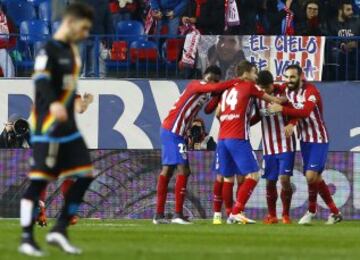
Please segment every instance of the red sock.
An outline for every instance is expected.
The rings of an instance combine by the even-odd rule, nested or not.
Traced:
[[[224,202],[226,210],[226,214],[229,216],[232,210],[233,204],[233,189],[234,183],[226,182],[223,183],[222,195]]]
[[[254,180],[250,178],[247,178],[241,186],[237,195],[237,200],[234,207],[232,213],[234,214],[238,214],[243,211],[244,211],[245,206],[253,191],[257,184],[257,181]]]
[[[164,214],[165,209],[165,205],[167,196],[168,184],[170,179],[166,176],[162,175],[159,175],[157,189],[157,206],[156,210],[157,214]]]
[[[314,183],[308,183],[308,204],[309,202],[308,208],[309,212],[314,213],[316,212],[317,207],[317,203],[318,187],[318,183],[316,182]]]
[[[276,217],[276,204],[278,196],[276,184],[276,182],[271,182],[266,185],[266,194],[268,210],[270,216],[275,217]]]
[[[287,190],[282,189],[281,192],[281,198],[283,209],[282,215],[285,216],[290,216],[290,211],[292,196],[293,193],[292,188]]]
[[[319,194],[324,201],[327,205],[332,213],[337,215],[338,213],[339,215],[339,211],[334,202],[331,195],[328,187],[326,183],[325,183],[323,179],[322,181],[318,182],[318,190]]]
[[[219,182],[218,180],[215,180],[213,190],[213,208],[214,212],[221,212],[223,199],[222,196],[223,182]]]
[[[63,197],[65,197],[68,191],[74,183],[74,180],[68,179],[66,179],[66,181],[65,179],[61,185],[61,190]]]
[[[175,213],[180,214],[182,214],[183,210],[183,206],[185,198],[186,193],[187,177],[188,176],[182,175],[177,175],[175,187]]]

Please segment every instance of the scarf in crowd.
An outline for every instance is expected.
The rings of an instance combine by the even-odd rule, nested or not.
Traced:
[[[240,25],[240,18],[236,2],[236,0],[225,0],[225,29],[228,27]]]
[[[197,49],[198,49],[198,45],[200,40],[200,34],[199,30],[196,29],[194,25],[190,24],[186,24],[186,25],[179,27],[181,35],[185,35],[186,34],[182,56],[180,63],[180,66],[193,67],[195,66]]]
[[[7,19],[5,14],[3,13],[5,12],[0,11],[0,39],[9,39],[9,27]]]
[[[153,18],[153,13],[152,9],[149,9],[148,13],[147,14],[145,19],[145,23],[144,28],[145,34],[149,34],[152,28],[155,27],[156,29],[158,21],[157,20]]]
[[[286,12],[286,16],[285,17],[282,21],[281,28],[281,33],[284,35],[293,35],[295,34],[294,27],[294,13],[280,0],[278,0],[278,4],[277,7],[279,11],[283,10]]]
[[[196,17],[200,17],[201,13],[201,6],[207,2],[207,0],[195,0],[196,4],[196,11],[195,13]]]

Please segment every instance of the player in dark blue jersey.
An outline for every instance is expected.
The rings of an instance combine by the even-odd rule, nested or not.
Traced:
[[[77,98],[76,92],[77,82],[81,66],[81,61],[76,44],[88,37],[94,15],[92,9],[83,4],[73,4],[66,9],[62,22],[54,37],[45,44],[44,48],[40,50],[36,58],[33,77],[35,88],[35,102],[31,116],[32,130],[33,156],[29,176],[30,184],[20,203],[20,212],[22,232],[21,243],[19,247],[19,252],[31,256],[42,256],[43,253],[34,239],[33,228],[37,215],[37,206],[40,194],[46,187],[50,180],[58,179],[75,178],[75,182],[65,196],[63,208],[55,225],[45,239],[49,244],[57,246],[67,253],[72,254],[80,254],[81,250],[70,244],[67,233],[67,228],[72,217],[76,214],[85,193],[93,179],[93,169],[86,145],[76,126],[74,111],[82,112],[81,100]]]

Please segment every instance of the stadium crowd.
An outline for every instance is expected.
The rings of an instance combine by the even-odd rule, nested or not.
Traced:
[[[243,0],[98,0],[59,0],[55,1],[45,0],[2,0],[0,12],[0,65],[3,77],[30,76],[21,72],[19,65],[31,68],[32,63],[25,63],[34,57],[39,42],[44,39],[34,39],[19,37],[12,34],[21,34],[23,21],[41,21],[45,23],[44,29],[37,22],[37,29],[33,30],[29,29],[29,33],[36,33],[49,34],[55,31],[60,19],[62,12],[67,5],[75,1],[85,2],[96,9],[96,19],[91,34],[99,37],[87,41],[81,45],[81,52],[85,61],[82,77],[106,77],[107,61],[126,61],[128,47],[114,41],[115,35],[135,34],[138,29],[140,35],[160,35],[165,38],[175,38],[184,33],[184,25],[196,28],[202,35],[273,35],[330,36],[328,45],[326,49],[326,63],[340,65],[339,74],[343,76],[345,68],[349,72],[346,78],[337,77],[336,80],[351,79],[358,79],[359,59],[358,42],[354,40],[335,39],[330,37],[345,37],[360,36],[360,0],[255,0],[251,1]],[[139,46],[156,48],[155,59],[161,58],[162,49],[156,39],[149,36],[149,41],[142,42]],[[123,31],[121,25],[125,21],[131,21],[131,27]],[[186,77],[193,77],[191,73]],[[327,74],[332,75],[331,70]],[[331,81],[331,77],[325,78]],[[149,54],[150,60],[153,56]]]

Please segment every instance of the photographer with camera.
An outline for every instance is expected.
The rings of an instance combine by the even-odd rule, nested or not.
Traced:
[[[203,150],[214,151],[216,148],[216,143],[213,138],[213,137],[208,135],[205,130],[205,125],[204,121],[200,118],[196,118],[192,123],[192,125],[188,132],[187,138],[186,138],[188,150]]]
[[[20,116],[16,114],[12,114],[6,123],[4,128],[0,136],[0,148],[30,148],[30,130],[29,123],[24,119]]]

